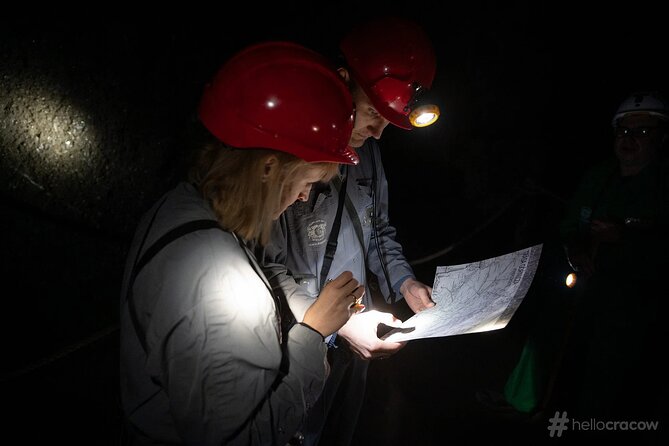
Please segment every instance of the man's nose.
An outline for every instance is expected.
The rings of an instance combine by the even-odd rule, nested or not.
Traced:
[[[383,118],[379,118],[374,124],[369,126],[370,133],[372,137],[379,140],[384,130],[389,123],[388,119]]]

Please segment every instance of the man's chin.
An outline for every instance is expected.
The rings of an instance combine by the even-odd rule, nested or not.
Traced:
[[[356,135],[352,135],[349,141],[349,146],[353,148],[360,148],[365,142],[367,138],[364,138]]]

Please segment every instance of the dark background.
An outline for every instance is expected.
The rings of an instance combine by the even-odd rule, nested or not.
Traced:
[[[22,437],[26,443],[62,440],[68,443],[117,444],[119,429],[117,318],[120,283],[126,250],[139,215],[179,177],[187,133],[203,85],[221,63],[245,45],[267,39],[291,39],[333,56],[339,37],[357,22],[377,15],[394,14],[417,20],[432,38],[439,62],[433,88],[441,101],[443,116],[434,126],[409,132],[387,127],[382,140],[383,159],[390,186],[392,222],[419,279],[431,285],[435,266],[473,261],[546,242],[536,282],[553,281],[560,251],[555,244],[555,225],[580,175],[586,168],[612,152],[610,121],[618,103],[634,90],[669,90],[669,74],[666,62],[666,25],[658,1],[595,8],[582,2],[518,3],[471,2],[386,5],[348,2],[294,3],[237,5],[237,12],[195,7],[142,15],[122,10],[75,20],[74,16],[4,15],[0,32],[0,209],[2,220],[3,325],[2,344],[3,434]],[[370,365],[370,386],[356,440],[360,444],[460,444],[470,438],[505,436],[536,442],[548,439],[545,422],[519,426],[481,412],[472,397],[476,388],[501,388],[517,358],[539,293],[534,285],[508,328],[494,332],[412,342],[394,358]],[[424,263],[421,259],[449,247],[448,254]],[[399,306],[395,313],[406,318],[406,308]],[[642,443],[649,437],[640,434],[632,439]]]

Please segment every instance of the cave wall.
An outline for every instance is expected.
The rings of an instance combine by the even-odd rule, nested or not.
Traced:
[[[0,346],[9,360],[3,363],[3,374],[17,372],[23,377],[41,373],[35,363],[78,343],[97,336],[109,347],[99,366],[115,368],[113,341],[103,340],[116,323],[120,283],[127,246],[139,216],[182,175],[186,134],[202,87],[220,63],[247,44],[267,39],[294,40],[331,55],[339,35],[359,20],[381,13],[402,14],[421,23],[433,40],[439,63],[434,88],[442,103],[443,116],[435,126],[410,132],[388,127],[382,140],[383,158],[390,185],[391,215],[410,261],[457,243],[452,253],[417,269],[418,277],[431,284],[435,264],[469,261],[519,248],[549,237],[563,204],[584,169],[611,152],[610,119],[618,103],[631,91],[645,89],[669,90],[669,80],[663,50],[665,34],[654,3],[639,5],[645,20],[631,21],[625,11],[584,10],[581,5],[561,2],[547,6],[522,1],[504,5],[479,1],[466,4],[435,2],[422,10],[360,3],[286,4],[265,11],[249,5],[243,14],[167,17],[156,16],[149,20],[57,19],[31,16],[8,19],[0,31],[0,209],[3,221],[2,258],[4,284],[13,291],[5,293],[9,322],[3,325]],[[62,366],[44,387],[89,380],[88,365]],[[115,399],[115,381],[95,379],[79,392],[97,391]],[[114,405],[107,409],[114,425]]]

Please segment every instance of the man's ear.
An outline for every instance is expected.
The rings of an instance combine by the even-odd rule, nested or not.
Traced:
[[[264,168],[261,182],[265,183],[273,176],[278,168],[278,160],[275,154],[270,154],[265,159]]]
[[[345,68],[341,67],[337,69],[337,71],[340,76],[347,84],[350,83],[350,76],[349,71]]]

